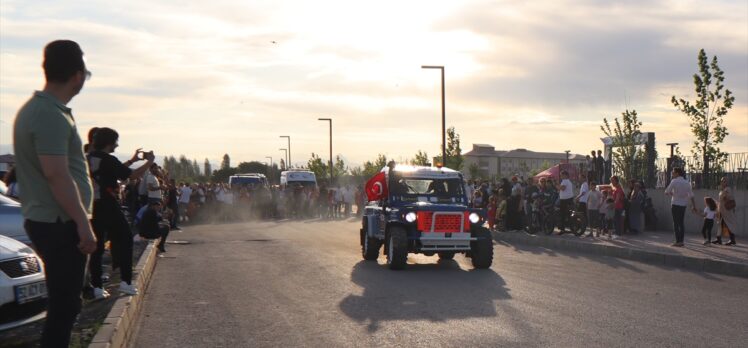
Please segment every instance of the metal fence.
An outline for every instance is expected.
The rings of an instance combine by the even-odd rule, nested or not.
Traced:
[[[732,153],[728,154],[726,159],[721,163],[711,165],[713,169],[708,173],[703,173],[700,159],[692,156],[684,156],[675,158],[674,162],[670,168],[677,166],[683,167],[686,172],[686,177],[696,189],[716,189],[722,177],[727,177],[730,186],[739,189],[748,190],[748,152],[742,153]],[[656,162],[657,174],[657,187],[665,187],[669,181],[668,162],[669,158],[658,158]]]

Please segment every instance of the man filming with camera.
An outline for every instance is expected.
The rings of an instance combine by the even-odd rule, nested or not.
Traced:
[[[121,282],[119,288],[120,292],[130,295],[138,295],[138,290],[132,283],[132,265],[133,239],[129,224],[122,211],[119,190],[121,181],[140,178],[153,164],[155,157],[153,152],[144,152],[138,149],[130,160],[122,163],[115,157],[111,155],[118,146],[118,134],[115,130],[108,128],[99,128],[93,136],[92,151],[87,154],[90,171],[94,184],[94,197],[92,225],[98,242],[97,249],[91,256],[89,265],[92,285],[96,299],[103,299],[109,297],[109,293],[102,287],[102,268],[101,261],[105,242],[108,238],[111,242],[112,256],[120,267]],[[128,168],[134,163],[145,159],[145,164],[134,170]]]

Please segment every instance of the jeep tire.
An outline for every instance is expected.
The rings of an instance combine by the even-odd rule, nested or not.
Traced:
[[[407,233],[405,229],[399,226],[394,226],[389,229],[387,252],[387,263],[390,269],[395,270],[401,270],[405,268],[407,261],[407,256],[408,252],[407,247]]]
[[[439,252],[438,255],[440,260],[450,260],[454,259],[455,253],[456,252],[451,251],[447,251],[445,252]]]
[[[382,241],[376,238],[371,238],[366,235],[365,231],[363,237],[364,242],[362,246],[362,255],[365,260],[377,260],[379,256],[379,252],[382,245]]]
[[[487,229],[483,227],[478,227],[473,229],[472,236],[479,239],[470,243],[471,247],[472,264],[477,269],[483,269],[491,267],[493,256],[493,242],[491,232]]]

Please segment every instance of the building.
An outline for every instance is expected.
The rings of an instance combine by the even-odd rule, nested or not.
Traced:
[[[486,144],[473,144],[472,150],[463,154],[464,161],[462,171],[467,178],[471,179],[475,178],[490,179],[495,179],[507,177],[517,174],[526,178],[559,163],[565,162],[567,158],[567,153],[536,152],[525,149],[516,149],[507,151],[499,150],[495,150],[494,146]],[[577,154],[569,154],[569,163],[576,164],[586,165],[586,156]]]

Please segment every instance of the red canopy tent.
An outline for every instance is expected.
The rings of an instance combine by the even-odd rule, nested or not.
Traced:
[[[556,182],[560,182],[560,171],[566,170],[569,174],[569,178],[573,180],[578,180],[578,171],[576,166],[572,164],[565,163],[561,163],[553,166],[535,175],[533,178],[535,182],[538,182],[540,178],[550,178],[556,181]]]

